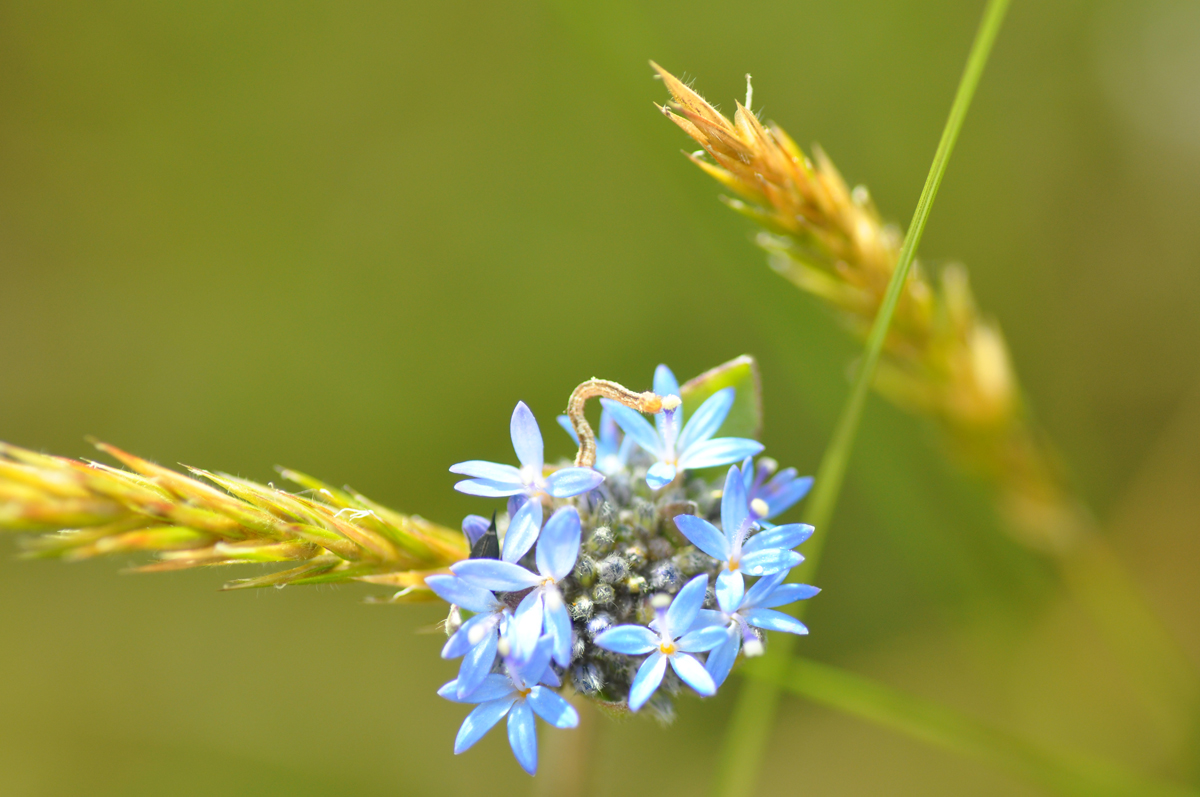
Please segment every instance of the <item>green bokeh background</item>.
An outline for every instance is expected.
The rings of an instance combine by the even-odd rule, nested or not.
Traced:
[[[814,470],[842,400],[856,346],[822,308],[766,269],[745,222],[719,205],[715,185],[677,154],[689,142],[650,105],[666,96],[645,62],[652,56],[728,109],[753,73],[756,103],[802,142],[820,141],[850,181],[867,183],[887,217],[907,222],[931,158],[983,4],[931,0],[597,3],[0,3],[0,439],[47,452],[89,457],[88,434],[164,463],[183,462],[266,481],[282,463],[450,525],[481,504],[452,490],[447,465],[467,458],[511,459],[506,420],[520,398],[541,418],[551,453],[567,455],[568,441],[551,422],[575,384],[595,374],[644,389],[660,360],[684,378],[744,352],[763,365],[766,446],[783,463]],[[1001,321],[1031,400],[1126,561],[1193,658],[1200,657],[1200,389],[1200,104],[1200,7],[1186,0],[1014,2],[922,243],[925,262],[967,262],[981,305]],[[438,658],[437,607],[364,607],[365,586],[217,594],[229,570],[121,577],[119,562],[21,562],[10,540],[0,561],[0,795],[526,794],[531,787],[497,732],[456,760],[450,744],[464,711],[433,694],[455,669]],[[947,465],[930,428],[872,399],[826,553],[802,651],[1061,746],[1109,756],[1158,774],[1175,774],[1133,689],[1043,561],[1002,536],[980,489]],[[1038,795],[1025,782],[790,698],[770,748],[765,787],[811,794]],[[584,717],[593,761],[581,789],[595,795],[686,793],[706,786],[737,685],[711,701],[683,700],[675,727]]]

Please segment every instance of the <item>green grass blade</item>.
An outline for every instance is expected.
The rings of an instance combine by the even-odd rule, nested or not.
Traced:
[[[809,503],[809,521],[818,529],[805,552],[807,561],[798,575],[808,579],[815,570],[842,485],[857,430],[891,320],[967,111],[1008,7],[1008,0],[989,0],[976,36],[932,164],[882,304],[872,326],[861,365],[827,450],[817,471],[815,487]],[[753,794],[767,738],[773,726],[779,693],[776,679],[766,678],[745,683],[727,732],[714,783],[714,794],[724,797],[741,797]],[[788,634],[774,643],[769,667],[784,673],[795,639]]]

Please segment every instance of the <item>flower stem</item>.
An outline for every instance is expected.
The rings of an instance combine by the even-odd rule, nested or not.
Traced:
[[[879,312],[874,320],[856,379],[816,475],[816,484],[809,505],[809,522],[818,529],[806,552],[807,560],[797,575],[808,576],[815,570],[844,479],[857,430],[886,336],[932,207],[974,93],[1007,10],[1009,0],[989,0],[986,7],[925,184]],[[728,730],[715,779],[714,794],[729,797],[753,794],[768,735],[773,725],[779,696],[778,681],[767,677],[745,683]],[[796,638],[781,634],[782,638],[774,640],[772,654],[761,664],[763,669],[785,673]]]

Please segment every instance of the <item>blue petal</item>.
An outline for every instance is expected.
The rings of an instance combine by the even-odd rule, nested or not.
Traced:
[[[655,462],[648,470],[646,476],[647,485],[654,490],[660,489],[669,484],[675,479],[677,472],[677,468],[673,465],[662,462]]]
[[[540,476],[544,465],[543,450],[543,440],[537,422],[532,413],[524,402],[518,402],[514,410],[510,423],[510,434],[516,454],[523,467],[529,469]]]
[[[604,476],[592,468],[576,467],[566,467],[554,472],[546,478],[546,491],[552,496],[558,498],[565,498],[580,495],[588,492],[600,485],[604,480]]]
[[[458,562],[451,566],[452,572],[475,586],[495,591],[517,591],[538,585],[542,580],[539,576],[516,564],[493,559],[472,559]]]
[[[780,631],[803,635],[808,633],[808,629],[799,620],[784,613],[773,609],[756,608],[745,611],[743,615],[751,625],[767,630]]]
[[[743,546],[743,550],[747,553],[770,548],[791,549],[807,540],[812,534],[814,529],[811,525],[803,524],[788,524],[774,527],[768,530],[760,532],[750,537]]]
[[[777,477],[768,486],[764,496],[769,508],[768,519],[772,518],[785,511],[802,499],[811,489],[813,482],[813,477],[803,477],[795,479],[785,486],[772,489]],[[796,469],[787,469],[793,473]]]
[[[474,546],[478,539],[484,535],[490,526],[490,521],[483,517],[471,514],[465,517],[462,524],[462,530],[467,539],[470,546]]]
[[[680,532],[694,545],[709,556],[719,561],[727,561],[730,556],[728,538],[706,520],[693,515],[684,514],[676,516],[673,520]]]
[[[698,693],[704,696],[710,696],[716,693],[716,686],[711,676],[697,658],[685,653],[678,653],[669,657],[671,665],[680,678]]]
[[[504,562],[514,563],[527,553],[537,539],[542,526],[543,512],[541,501],[535,498],[523,503],[511,520],[504,537],[501,557]]]
[[[498,722],[505,716],[516,701],[515,696],[481,703],[464,720],[455,741],[454,752],[459,754],[470,748]]]
[[[661,683],[667,666],[667,657],[660,652],[656,650],[642,663],[632,683],[629,696],[629,709],[634,712],[638,711],[653,694]]]
[[[697,442],[682,452],[679,458],[679,467],[688,470],[719,466],[739,461],[748,456],[758,455],[763,449],[762,444],[752,439],[726,437]]]
[[[701,574],[692,579],[680,589],[667,610],[666,616],[667,634],[673,638],[679,637],[687,633],[695,623],[699,612],[703,605],[708,582],[708,574]]]
[[[721,511],[722,527],[726,536],[731,539],[737,534],[749,514],[748,508],[747,497],[741,475],[736,466],[730,468],[725,481],[723,489]]]
[[[549,665],[552,651],[553,641],[549,635],[541,635],[534,646],[532,654],[527,661],[521,662],[510,660],[510,665],[515,664],[517,676],[527,685],[533,685],[549,677],[554,678],[554,671]]]
[[[514,756],[523,769],[530,775],[536,774],[538,759],[536,731],[534,716],[531,708],[524,700],[517,703],[509,714],[507,726],[509,740]]]
[[[774,549],[767,549],[746,554],[740,561],[740,567],[747,575],[756,576],[762,576],[793,568],[802,562],[804,557],[798,553],[790,550]]]
[[[764,599],[753,605],[759,608],[772,608],[811,598],[820,592],[819,588],[803,584],[786,584],[777,588]]]
[[[558,581],[566,577],[573,570],[579,553],[581,537],[581,525],[578,511],[573,507],[568,506],[558,510],[547,522],[542,532],[535,556],[536,564],[540,574]]]
[[[570,435],[576,446],[578,446],[580,441],[569,416],[565,415],[559,415],[556,419],[560,426]]]
[[[709,673],[717,687],[723,684],[732,668],[740,649],[741,635],[735,630],[727,630],[726,640],[719,646],[713,649],[706,660],[705,668]]]
[[[524,597],[518,606],[508,630],[509,640],[513,649],[513,656],[519,661],[526,663],[532,660],[541,638],[544,621],[544,609],[543,594],[541,590],[534,590]],[[535,680],[540,677],[541,671],[536,668],[526,670],[524,667],[521,671]]]
[[[601,399],[602,406],[609,412],[613,419],[622,430],[641,447],[649,453],[656,455],[660,453],[661,441],[657,432],[643,416],[636,411],[618,402],[608,399]]]
[[[597,447],[597,455],[598,459],[617,454],[620,443],[618,427],[610,414],[607,410],[602,409],[599,425]]]
[[[722,569],[717,576],[715,592],[718,604],[723,611],[733,614],[741,607],[745,591],[744,580],[740,571],[731,571],[727,569]]]
[[[527,701],[533,711],[545,721],[558,728],[565,729],[577,727],[579,722],[579,716],[576,710],[562,697],[548,688],[541,686],[534,686],[527,697]]]
[[[496,673],[492,673],[485,678],[481,685],[474,690],[466,700],[459,699],[457,695],[458,679],[449,682],[441,687],[437,693],[441,697],[458,703],[481,703],[496,700],[515,695],[515,691],[511,680],[506,676]]]
[[[658,637],[646,627],[635,625],[619,625],[603,632],[595,638],[594,644],[601,648],[625,655],[641,655],[649,652],[658,646]]]
[[[545,600],[545,609],[544,622],[547,630],[553,640],[553,659],[561,667],[566,667],[570,665],[572,657],[572,627],[569,613],[561,597],[557,594],[557,590],[548,590]]]
[[[434,593],[447,602],[472,612],[479,613],[490,612],[498,605],[498,601],[490,591],[471,584],[456,576],[440,574],[425,577],[425,583]]]
[[[500,483],[522,484],[521,472],[515,467],[494,462],[473,460],[458,463],[450,467],[449,471],[453,473]]]
[[[743,479],[743,486],[748,496],[750,494],[753,482],[753,462],[752,457],[747,457],[741,462],[740,469]]]
[[[727,627],[729,621],[725,613],[717,610],[701,609],[693,626],[693,630],[713,626]]]
[[[741,605],[743,607],[748,607],[762,606],[764,600],[770,600],[772,593],[787,577],[789,571],[779,571],[779,572],[762,577],[747,591]]]
[[[683,636],[677,642],[678,650],[691,653],[710,651],[723,643],[728,633],[728,627],[719,625],[707,625],[700,628],[696,628]]]
[[[457,680],[458,684],[458,698],[467,699],[480,685],[491,671],[492,667],[495,662],[498,638],[497,634],[490,634],[470,650],[464,658],[460,668]]]
[[[660,364],[656,369],[653,382],[653,391],[663,398],[671,394],[681,398],[679,385],[672,371],[665,364]],[[663,435],[666,418],[663,413],[659,413],[654,416],[655,425],[660,435]],[[682,406],[676,410],[677,415],[676,422],[681,425],[684,421]]]
[[[488,613],[477,615],[468,619],[448,641],[442,650],[441,657],[445,659],[457,658],[464,655],[480,641],[481,636],[475,636],[475,643],[470,642],[474,630],[478,628],[477,634],[489,633],[494,635],[496,626],[499,622],[499,615]]]
[[[728,387],[717,391],[704,402],[687,423],[678,441],[678,450],[687,451],[692,445],[709,439],[716,433],[728,415],[735,397],[735,388]]]
[[[507,482],[501,482],[482,479],[472,479],[458,482],[454,485],[454,489],[466,494],[487,498],[504,497],[521,493],[525,491],[524,485]]]

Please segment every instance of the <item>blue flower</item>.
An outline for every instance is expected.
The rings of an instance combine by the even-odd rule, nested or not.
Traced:
[[[631,711],[637,712],[659,687],[669,663],[679,677],[702,696],[715,695],[716,684],[700,662],[691,653],[708,651],[723,643],[727,635],[723,627],[710,625],[693,630],[704,602],[708,575],[700,575],[688,582],[666,607],[665,595],[656,596],[656,612],[657,616],[651,628],[635,625],[619,625],[600,634],[593,640],[597,646],[618,653],[629,655],[650,654],[640,666],[630,689],[629,706]]]
[[[745,589],[743,575],[762,576],[789,570],[803,561],[803,556],[791,549],[811,536],[814,527],[804,524],[790,524],[778,526],[751,535],[758,527],[749,512],[743,478],[738,468],[734,465],[729,471],[724,486],[721,511],[723,532],[704,519],[693,515],[679,515],[674,518],[675,525],[695,546],[722,564],[724,568],[718,573],[716,589],[718,600],[727,605],[736,605],[741,599]]]
[[[472,514],[465,517],[462,523],[462,530],[468,542],[469,547],[473,547],[477,542],[488,530],[490,523],[488,519],[477,515]]]
[[[789,572],[781,571],[762,578],[741,596],[734,592],[727,592],[717,597],[720,610],[702,610],[697,624],[724,627],[727,632],[726,639],[709,654],[704,666],[718,687],[725,681],[743,644],[747,656],[760,655],[763,646],[750,627],[803,635],[809,631],[798,619],[773,609],[779,606],[810,598],[820,592],[818,588],[802,584],[782,584]]]
[[[542,683],[558,686],[560,681],[548,665],[550,653],[550,637],[543,637],[543,643],[538,645],[532,658],[522,665],[510,657],[505,657],[505,674],[491,673],[467,697],[462,697],[456,681],[451,681],[439,689],[438,695],[455,702],[478,704],[464,720],[455,741],[454,752],[460,754],[471,747],[506,715],[509,741],[514,755],[520,765],[532,776],[537,770],[537,741],[534,714],[558,728],[575,728],[579,721],[578,713],[566,700]]]
[[[522,402],[518,402],[510,421],[510,434],[521,468],[485,461],[465,461],[452,466],[449,472],[473,477],[455,484],[455,489],[468,494],[486,497],[524,496],[528,498],[511,518],[503,544],[502,559],[507,562],[516,562],[533,546],[543,521],[541,498],[543,494],[558,498],[566,498],[586,493],[599,485],[604,479],[603,475],[590,468],[569,467],[560,469],[546,476],[544,472],[543,440],[537,422],[529,408]]]
[[[719,390],[706,400],[685,425],[683,421],[683,409],[678,399],[680,391],[677,381],[667,365],[659,365],[654,376],[654,392],[664,398],[664,411],[656,414],[654,428],[636,411],[610,399],[601,399],[602,404],[627,436],[657,460],[647,471],[646,482],[653,489],[660,489],[674,480],[678,472],[727,464],[758,454],[764,447],[756,441],[742,438],[712,438],[726,418],[733,404],[735,391],[732,387]]]
[[[510,632],[516,659],[522,662],[530,657],[544,629],[553,641],[553,658],[562,667],[568,666],[571,660],[571,620],[557,583],[572,573],[579,554],[581,535],[581,523],[577,509],[565,506],[556,512],[546,524],[536,548],[535,561],[538,572],[534,573],[517,564],[501,560],[475,559],[461,561],[451,566],[452,572],[468,583],[484,590],[515,592],[530,590],[521,601],[515,613]]]
[[[443,659],[464,657],[456,681],[459,698],[464,698],[483,682],[495,663],[499,640],[512,616],[511,610],[490,591],[473,585],[463,579],[453,575],[433,575],[426,577],[425,582],[435,594],[450,603],[474,613],[448,640],[441,653]]]
[[[813,482],[812,477],[798,477],[798,471],[794,468],[789,468],[776,472],[778,465],[773,460],[765,458],[760,460],[756,469],[751,459],[747,458],[742,464],[743,481],[747,496],[749,511],[754,520],[759,522],[768,521],[785,511],[802,499],[811,489]]]
[[[619,438],[619,428],[607,409],[603,409],[600,416],[599,429],[596,445],[596,456],[595,469],[606,475],[613,475],[626,469],[629,455],[635,442],[629,437]],[[568,415],[558,415],[557,421],[571,437],[577,447],[579,444],[579,439]]]

